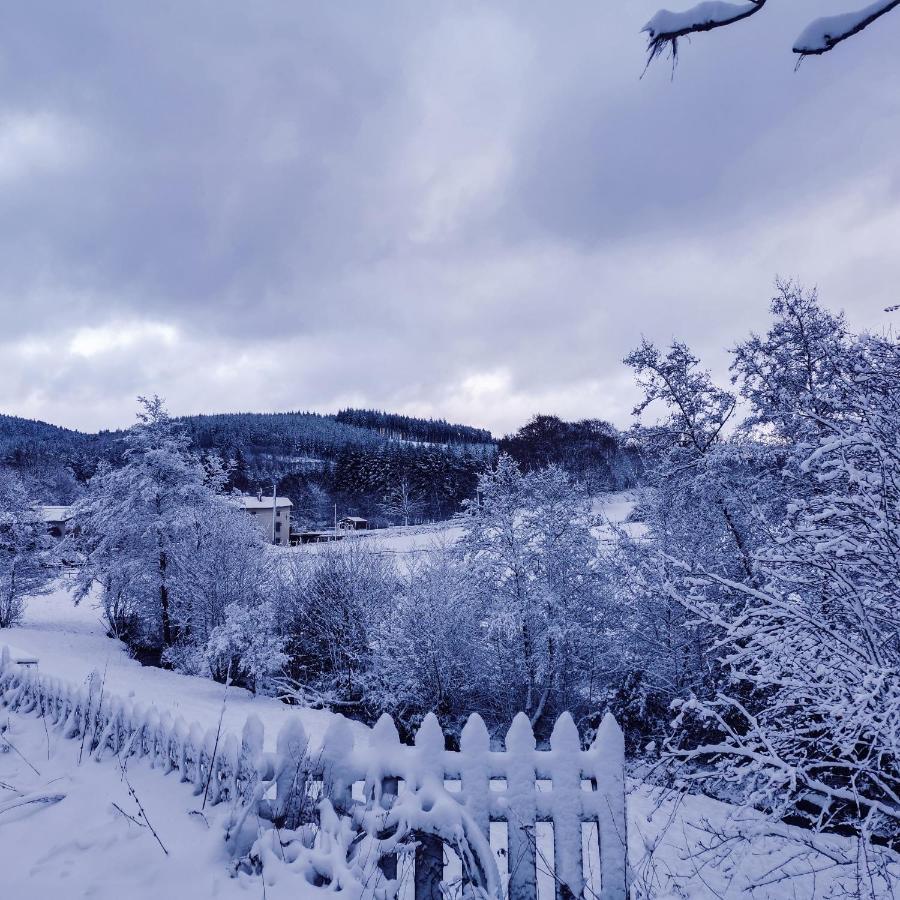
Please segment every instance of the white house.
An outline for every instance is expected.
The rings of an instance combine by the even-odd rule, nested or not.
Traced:
[[[287,497],[274,497],[275,512],[273,517],[273,497],[258,494],[254,496],[243,496],[239,499],[244,508],[264,534],[269,542],[278,545],[289,546],[290,522],[292,503]]]

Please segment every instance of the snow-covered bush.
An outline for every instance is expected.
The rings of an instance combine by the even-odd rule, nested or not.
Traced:
[[[490,642],[486,640],[483,625],[483,594],[477,596],[470,588],[470,579],[459,552],[454,546],[437,545],[416,556],[401,583],[394,602],[374,629],[374,652],[369,691],[371,705],[379,711],[391,714],[406,733],[411,734],[429,711],[435,712],[450,731],[458,733],[468,713],[475,708],[487,713],[485,698],[491,689],[484,679],[489,667]]]
[[[392,560],[360,542],[345,542],[323,546],[317,554],[295,554],[283,560],[278,579],[279,613],[287,639],[285,650],[289,658],[286,670],[290,683],[289,692],[302,702],[328,705],[364,714],[369,705],[370,678],[373,658],[372,634],[375,627],[386,615],[398,590],[399,578]]]
[[[280,633],[274,604],[270,601],[264,601],[249,605],[240,602],[231,603],[224,609],[224,621],[213,629],[203,651],[212,672],[229,674],[232,680],[246,685],[255,691],[263,689],[269,680],[280,673],[289,658],[283,651],[285,639]]]
[[[45,526],[38,516],[19,477],[11,470],[0,466],[0,629],[17,625],[23,615],[26,596],[39,593],[46,588],[54,573],[50,566],[50,548]]]

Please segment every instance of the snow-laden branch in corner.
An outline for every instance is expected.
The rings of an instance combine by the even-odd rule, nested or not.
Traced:
[[[668,46],[674,57],[678,55],[678,39],[697,33],[710,31],[736,23],[758,13],[769,0],[746,0],[742,2],[722,2],[718,0],[705,0],[682,12],[673,12],[663,9],[656,13],[641,31],[648,35],[649,63]],[[857,11],[819,18],[809,24],[794,43],[793,52],[801,57],[824,54],[843,41],[859,33],[887,13],[900,6],[900,0],[878,0]]]
[[[679,38],[695,33],[709,31],[732,24],[757,13],[765,6],[767,0],[750,0],[740,3],[721,2],[721,0],[706,0],[683,12],[672,12],[664,9],[657,12],[641,31],[648,34],[649,62],[659,55],[667,45],[671,46],[673,55],[677,54]]]
[[[858,11],[820,18],[810,23],[797,39],[793,47],[793,52],[802,56],[813,55],[820,55],[830,50],[839,43],[862,31],[879,18],[900,5],[900,0],[879,0]]]

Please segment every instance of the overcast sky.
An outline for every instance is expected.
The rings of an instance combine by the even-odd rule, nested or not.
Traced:
[[[845,309],[856,327],[882,327],[892,319],[881,310],[900,298],[900,11],[795,73],[791,41],[812,16],[846,8],[848,0],[776,0],[757,18],[684,45],[674,81],[668,63],[658,61],[641,80],[645,44],[638,32],[659,0],[496,2],[229,0],[154,2],[28,0],[5,8],[0,49],[0,411],[87,429],[130,424],[137,393],[159,392],[175,413],[373,406],[512,431],[537,411],[627,423],[635,395],[621,359],[641,338],[686,340],[721,374],[728,363],[722,349],[764,321],[776,273],[817,285],[825,304]]]

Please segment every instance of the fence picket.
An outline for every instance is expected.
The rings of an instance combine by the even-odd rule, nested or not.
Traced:
[[[578,732],[570,713],[564,711],[558,719],[550,737],[551,753],[550,763],[552,791],[551,799],[554,839],[554,871],[557,900],[571,900],[582,895],[583,889],[583,869],[581,828],[582,814],[581,769],[581,750]]]
[[[535,833],[536,810],[535,739],[530,721],[524,713],[517,713],[505,739],[507,788],[506,795],[508,834],[509,900],[536,900],[536,876]]]
[[[417,756],[414,778],[409,787],[414,790],[429,784],[443,787],[444,775],[444,735],[434,714],[429,712],[425,717],[414,739]],[[440,838],[432,834],[418,834],[419,845],[416,850],[414,884],[415,900],[441,900],[440,883],[443,877],[443,843]]]
[[[399,778],[393,774],[384,774],[382,761],[391,755],[396,755],[398,750],[402,745],[393,719],[384,713],[378,720],[372,730],[370,740],[373,761],[378,759],[379,763],[372,766],[373,771],[366,773],[365,793],[368,802],[379,805],[383,810],[389,810],[397,798],[399,790]],[[396,854],[386,854],[379,862],[379,866],[386,879],[392,880],[398,877],[398,860]],[[388,832],[379,832],[378,837],[383,840],[390,836]]]
[[[612,713],[607,713],[602,721],[590,751],[593,764],[593,776],[596,787],[595,799],[600,850],[601,885],[600,900],[624,900],[627,894],[627,840],[624,771],[624,736]]]

